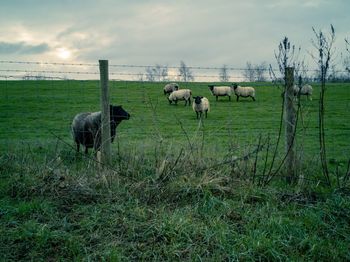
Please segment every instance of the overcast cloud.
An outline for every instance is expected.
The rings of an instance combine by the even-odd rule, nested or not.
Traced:
[[[12,43],[0,42],[0,54],[5,55],[17,55],[15,54],[24,55],[41,54],[47,52],[49,49],[49,45],[45,43],[36,45],[31,45],[24,42],[16,42]]]
[[[98,1],[82,0],[70,1],[66,0],[60,1],[29,0],[25,1],[12,0],[1,3],[0,16],[1,31],[0,38],[0,48],[1,60],[72,62],[82,63],[86,62],[93,63],[100,59],[108,59],[114,64],[152,65],[157,64],[175,66],[182,60],[191,66],[208,66],[219,67],[225,64],[232,67],[244,67],[247,61],[274,63],[274,53],[280,41],[286,36],[290,39],[291,43],[302,47],[302,54],[309,63],[313,62],[308,53],[314,51],[310,41],[313,36],[312,27],[328,31],[331,23],[335,27],[337,40],[336,44],[339,55],[345,48],[344,37],[350,37],[350,0],[263,0],[251,0],[239,1],[235,0],[197,1],[162,1],[158,0],[132,1],[123,0],[119,1],[105,0]]]

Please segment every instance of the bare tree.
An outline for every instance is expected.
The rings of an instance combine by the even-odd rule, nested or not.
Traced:
[[[333,57],[333,45],[335,41],[335,30],[332,24],[330,31],[328,35],[325,35],[321,30],[317,32],[314,28],[312,28],[316,38],[312,40],[312,44],[317,50],[319,56],[312,56],[315,60],[319,68],[320,73],[319,78],[321,85],[319,105],[319,132],[320,154],[323,173],[330,187],[331,183],[329,176],[326,153],[325,138],[325,129],[324,114],[325,116],[324,100],[326,88],[326,81],[329,67],[330,67],[331,58]]]
[[[250,61],[246,63],[246,67],[243,71],[243,75],[246,80],[250,82],[259,81],[266,81],[266,73],[268,69],[267,63],[265,62],[261,62],[263,63],[253,65]]]
[[[332,64],[330,67],[330,72],[328,77],[328,81],[335,82],[338,80],[338,72],[335,64]]]
[[[166,65],[164,65],[161,72],[162,81],[168,81],[168,66]]]
[[[304,81],[305,82],[310,82],[311,80],[311,78],[308,73],[309,70],[307,65],[306,65],[305,61],[303,61],[300,63],[300,67],[298,72],[296,74],[298,78],[300,76]]]
[[[350,57],[345,57],[343,61],[343,66],[344,64],[345,71],[347,74],[347,78],[350,79]]]
[[[346,46],[346,50],[350,55],[350,40],[346,38],[345,39]]]
[[[229,80],[228,69],[226,65],[222,65],[224,66],[220,69],[219,76],[219,80],[222,82],[228,82]]]
[[[140,72],[137,74],[137,77],[138,81],[143,82],[144,80],[144,73]]]
[[[343,59],[343,64],[345,68],[345,70],[348,74],[348,79],[350,79],[350,40],[346,38],[345,37],[346,50],[348,54],[348,56],[345,56],[344,61]]]
[[[267,71],[267,63],[265,62],[260,63],[262,64],[258,64],[254,66],[255,71],[256,81],[262,82],[267,80],[266,79],[265,75]]]
[[[146,79],[149,81],[167,81],[168,79],[168,66],[164,66],[157,64],[153,67],[147,67],[146,70]]]
[[[294,45],[291,46],[290,42],[286,36],[281,43],[280,41],[279,48],[279,49],[278,53],[275,53],[275,57],[278,64],[279,70],[281,74],[283,77],[284,84],[286,79],[285,78],[286,74],[285,73],[285,69],[288,67],[292,67],[297,68],[297,72],[299,67],[300,63],[296,62],[298,61],[298,57],[301,49],[300,46],[297,52],[296,49]],[[271,71],[271,67],[270,65],[270,69]]]
[[[250,82],[254,82],[255,78],[255,71],[252,63],[251,62],[247,62],[246,64],[246,68],[243,71],[243,75],[246,80]]]
[[[167,81],[168,73],[168,67],[166,66],[162,66],[158,64],[157,63],[153,69],[155,73],[156,79],[158,81]]]
[[[194,81],[194,77],[192,73],[192,72],[189,67],[187,67],[185,63],[182,61],[180,62],[179,73],[180,79],[185,82],[192,81]]]
[[[146,78],[147,80],[152,82],[155,81],[155,73],[152,67],[148,67],[147,66],[146,71],[145,75],[146,73]]]

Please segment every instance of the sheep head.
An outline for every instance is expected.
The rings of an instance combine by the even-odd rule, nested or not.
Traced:
[[[208,85],[210,91],[213,93],[214,87],[214,85]]]
[[[123,120],[128,120],[130,118],[130,114],[123,109],[121,105],[120,106],[116,106],[110,105],[110,121],[112,122],[119,123]]]
[[[203,97],[204,96],[195,96],[197,97],[193,97],[195,104],[199,104],[198,105],[200,104]]]

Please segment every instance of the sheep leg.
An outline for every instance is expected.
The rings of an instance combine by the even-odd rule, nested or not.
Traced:
[[[231,96],[229,96],[229,101],[231,101]]]
[[[205,110],[205,118],[207,118],[207,114],[208,110]]]
[[[196,118],[199,119],[199,112],[196,112]]]
[[[85,154],[88,154],[88,148],[89,147],[85,146]]]
[[[218,96],[216,96],[216,101],[218,101]]]
[[[254,97],[252,96],[251,96],[254,102],[255,101],[256,101]]]

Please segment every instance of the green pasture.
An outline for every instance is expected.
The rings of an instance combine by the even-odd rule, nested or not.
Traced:
[[[132,116],[130,120],[122,123],[118,128],[119,149],[128,148],[133,148],[137,151],[152,151],[156,144],[161,143],[173,148],[186,147],[198,143],[205,147],[205,152],[222,156],[235,149],[240,154],[256,144],[261,135],[263,141],[270,139],[270,144],[276,144],[278,136],[282,101],[280,94],[281,90],[269,83],[252,84],[256,87],[256,103],[249,99],[241,99],[238,103],[233,96],[232,101],[228,101],[228,97],[220,97],[218,103],[210,93],[206,83],[195,83],[181,84],[180,88],[190,88],[194,95],[201,95],[209,98],[211,105],[211,111],[201,124],[197,119],[191,107],[185,107],[183,101],[179,102],[177,106],[169,104],[161,91],[165,83],[157,83],[114,81],[110,83],[110,99],[112,104],[121,104]],[[76,113],[90,111],[99,111],[99,83],[95,81],[1,81],[0,86],[0,108],[1,112],[0,127],[0,150],[11,150],[24,145],[39,146],[44,149],[55,143],[58,138],[73,146],[70,131],[70,124]],[[348,114],[350,107],[350,84],[328,84],[325,101],[326,115],[326,137],[328,157],[340,161],[346,161],[350,151],[350,119]],[[319,152],[318,135],[318,119],[319,87],[315,83],[314,88],[313,101],[308,101],[302,96],[297,136],[297,146],[301,147],[303,156],[314,159]],[[115,153],[118,143],[114,143],[111,148]],[[283,155],[283,136],[281,142],[281,155]]]
[[[230,102],[226,96],[217,101],[211,96],[206,83],[179,84],[181,88],[190,88],[194,94],[209,97],[211,108],[208,118],[198,121],[194,112],[181,101],[176,105],[169,105],[162,91],[164,83],[151,83],[116,81],[110,82],[111,104],[121,104],[131,115],[131,119],[121,123],[117,130],[117,139],[112,145],[112,164],[106,169],[100,168],[91,154],[87,157],[75,154],[69,126],[73,118],[78,112],[99,111],[99,81],[0,81],[0,261],[350,261],[350,198],[348,164],[350,153],[350,84],[328,84],[325,99],[327,156],[332,184],[331,188],[325,185],[319,161],[318,128],[318,86],[314,85],[313,101],[308,101],[302,96],[296,141],[297,159],[295,168],[300,178],[297,184],[290,185],[285,182],[283,165],[278,169],[284,156],[284,128],[272,170],[277,172],[271,183],[263,186],[257,182],[269,172],[278,137],[282,106],[281,91],[270,83],[242,84],[256,87],[256,102],[246,99],[236,102],[234,96]]]

